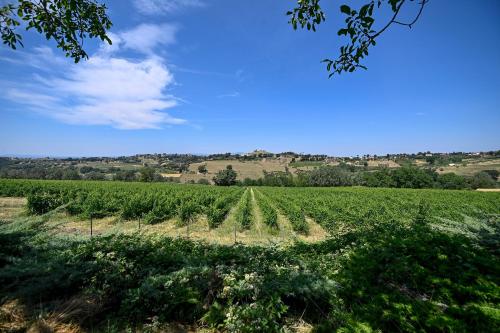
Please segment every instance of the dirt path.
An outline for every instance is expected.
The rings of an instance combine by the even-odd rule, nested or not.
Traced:
[[[258,236],[261,237],[262,235],[262,228],[263,224],[262,217],[261,213],[256,201],[255,196],[253,189],[254,188],[250,188],[251,195],[253,222],[253,226],[257,232]]]

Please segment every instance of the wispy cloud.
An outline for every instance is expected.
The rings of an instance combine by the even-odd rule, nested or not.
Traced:
[[[44,46],[41,47],[34,47],[32,52],[28,52],[23,50],[17,50],[15,51],[7,50],[7,55],[0,56],[0,60],[6,62],[16,65],[21,65],[25,66],[28,65],[34,68],[41,70],[51,70],[55,66],[61,66],[68,63],[65,58],[56,56],[51,48]]]
[[[238,82],[242,82],[246,81],[249,77],[248,73],[247,73],[242,69],[238,69],[235,73],[235,78],[236,78]]]
[[[240,96],[240,93],[238,91],[234,91],[234,92],[218,95],[217,98],[235,98]]]
[[[121,47],[134,50],[141,53],[152,54],[157,46],[163,45],[164,46],[170,45],[175,43],[175,35],[178,29],[175,25],[163,23],[158,25],[154,24],[142,24],[132,29],[113,35],[113,45],[107,46],[111,47],[111,52],[114,48]]]
[[[174,125],[186,123],[185,120],[171,116],[164,111],[178,105],[178,99],[169,94],[167,90],[174,84],[174,78],[163,59],[155,53],[155,46],[175,43],[175,28],[169,25],[140,25],[134,29],[111,35],[115,42],[111,47],[103,46],[88,60],[75,65],[66,59],[53,54],[51,48],[40,48],[26,58],[28,64],[37,69],[44,70],[44,76],[37,75],[33,77],[37,84],[26,83],[7,90],[4,97],[29,109],[71,124],[106,125],[122,129],[137,129],[160,128],[164,125]],[[129,48],[145,53],[142,59],[131,60],[120,56],[121,50]],[[170,35],[160,36],[159,31],[170,31]],[[140,35],[146,31],[150,33],[141,40]]]
[[[214,71],[208,71],[196,69],[181,67],[178,66],[174,64],[170,64],[169,66],[173,71],[186,73],[198,75],[215,76],[223,77],[228,78],[233,78],[235,75],[231,73],[227,73]]]
[[[193,7],[202,7],[206,4],[200,0],[134,0],[134,5],[139,12],[143,14],[150,15],[160,15],[175,12],[184,8]]]
[[[251,78],[251,74],[247,73],[243,69],[239,69],[233,72],[225,72],[211,71],[203,70],[192,68],[181,67],[174,64],[168,64],[172,71],[177,72],[189,73],[189,74],[209,76],[215,76],[222,77],[235,80],[238,83],[242,83],[250,78]]]
[[[418,112],[414,114],[417,116],[423,116],[426,114],[423,112]]]

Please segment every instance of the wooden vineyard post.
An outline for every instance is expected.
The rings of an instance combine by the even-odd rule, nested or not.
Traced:
[[[234,225],[234,243],[235,245],[237,241],[236,236],[236,222]]]

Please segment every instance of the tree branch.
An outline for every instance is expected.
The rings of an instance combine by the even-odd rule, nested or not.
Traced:
[[[428,2],[430,0],[422,0],[421,4],[420,9],[417,15],[413,21],[409,23],[405,23],[397,21],[394,21],[393,23],[405,26],[407,26],[410,28],[412,28],[413,24],[415,24],[421,15],[423,11],[424,7]]]
[[[376,38],[386,30],[389,26],[395,22],[396,22],[395,20],[397,17],[402,6],[405,2],[407,0],[402,0],[396,9],[392,18],[387,25],[374,35],[371,38],[371,40],[374,40]]]

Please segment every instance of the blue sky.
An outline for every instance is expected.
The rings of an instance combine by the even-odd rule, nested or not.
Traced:
[[[290,151],[339,155],[430,151],[470,151],[500,149],[500,3],[496,0],[473,1],[431,0],[419,22],[411,29],[395,26],[382,36],[366,61],[367,70],[328,79],[322,59],[335,56],[342,41],[335,33],[340,27],[339,2],[322,0],[328,18],[316,33],[292,30],[284,13],[294,5],[295,1],[163,0],[106,0],[114,26],[111,30],[113,46],[104,46],[94,41],[86,44],[90,59],[76,65],[64,57],[61,51],[34,33],[24,33],[25,48],[14,52],[0,45],[0,155],[103,156],[169,152],[192,153],[244,152],[259,148],[276,152]]]

